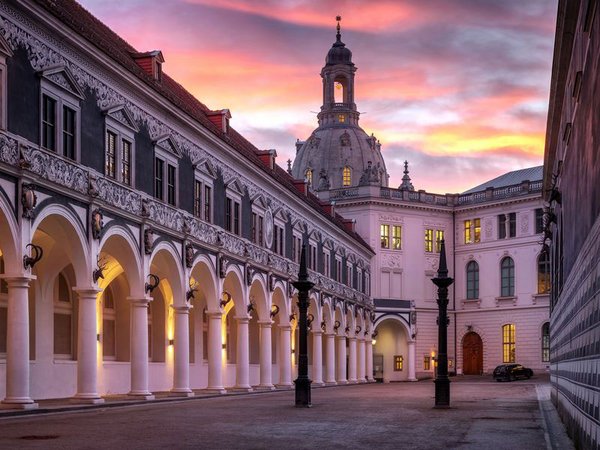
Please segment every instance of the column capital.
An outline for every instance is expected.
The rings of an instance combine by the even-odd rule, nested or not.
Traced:
[[[356,341],[357,339],[357,337],[349,336],[348,339],[352,341]]]
[[[320,329],[314,329],[316,330],[312,330],[312,334],[316,336],[322,335],[325,333]]]
[[[249,316],[234,316],[233,318],[239,323],[247,323],[250,321],[251,317]]]
[[[154,300],[150,297],[126,297],[127,300],[130,301],[133,306],[146,307],[148,306],[151,301],[153,301]]]
[[[72,290],[77,293],[79,298],[93,298],[95,299],[99,293],[103,292],[103,290],[95,287],[80,287],[76,286],[72,288]]]
[[[348,337],[344,335],[335,335],[336,339],[340,340],[344,339],[344,340]]]
[[[259,321],[257,322],[261,327],[266,328],[271,328],[274,322],[270,320],[266,321]]]
[[[281,324],[277,326],[284,331],[291,331],[291,325]]]
[[[21,274],[0,274],[0,279],[4,280],[7,284],[9,288],[14,287],[21,287],[25,288],[29,287],[30,282],[36,279],[37,277],[33,275]]]
[[[334,338],[336,337],[336,333],[334,332],[324,332],[325,336],[330,337],[334,337]]]
[[[178,314],[189,314],[190,310],[193,308],[193,305],[170,305],[171,308]]]
[[[207,310],[204,314],[208,316],[209,318],[214,319],[214,318],[221,319],[223,315],[223,312],[221,311],[209,311]]]

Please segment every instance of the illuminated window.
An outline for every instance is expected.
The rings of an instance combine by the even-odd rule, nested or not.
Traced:
[[[343,114],[339,114],[338,117],[338,122],[341,123],[345,123],[345,115]]]
[[[436,230],[436,252],[439,253],[441,252],[441,241],[444,240],[444,231],[442,230]]]
[[[433,230],[431,229],[426,229],[425,232],[425,251],[428,252],[433,252]]]
[[[312,185],[313,178],[313,174],[312,169],[307,169],[305,173],[305,179],[309,185],[309,186]]]
[[[505,257],[501,263],[501,297],[510,297],[514,296],[515,272],[515,268],[513,259],[509,257]]]
[[[502,327],[503,341],[503,363],[514,363],[516,358],[515,357],[515,324],[507,324]]]
[[[536,234],[539,234],[543,232],[544,226],[544,212],[542,208],[537,208],[535,211],[535,230]]]
[[[481,235],[481,231],[480,218],[469,220],[464,220],[464,240],[465,244],[476,243],[480,242]]]
[[[343,186],[350,186],[351,184],[351,171],[350,167],[346,166],[343,169]]]
[[[538,267],[537,290],[538,294],[546,294],[550,292],[550,261],[549,256],[547,252],[542,252],[538,258]]]
[[[381,242],[381,248],[389,248],[389,238],[390,226],[387,224],[383,224],[380,226]]]
[[[393,233],[392,238],[392,248],[395,250],[401,250],[402,246],[402,227],[398,225],[394,225],[392,229]]]
[[[479,299],[479,270],[478,263],[474,261],[470,261],[467,265],[466,271],[467,291],[467,299]]]
[[[394,358],[394,371],[402,371],[403,369],[403,355],[395,355]]]
[[[428,354],[427,356],[424,356],[423,365],[423,369],[426,371],[431,370],[431,358]]]
[[[542,362],[550,362],[550,333],[549,324],[547,321],[542,327]]]

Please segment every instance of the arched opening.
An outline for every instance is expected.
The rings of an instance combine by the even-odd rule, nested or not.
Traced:
[[[483,343],[481,338],[476,332],[469,332],[463,337],[463,374],[468,375],[481,375],[483,372]]]
[[[400,321],[402,319],[389,318],[381,321],[375,328],[376,336],[373,348],[373,364],[374,378],[378,381],[388,382],[395,381],[403,381],[408,379],[408,336],[406,328]]]
[[[348,103],[347,98],[347,88],[348,82],[346,77],[342,76],[335,77],[334,86],[334,101],[337,105],[337,103]]]
[[[223,283],[224,298],[230,299],[223,309],[223,321],[222,326],[223,340],[225,348],[225,362],[228,366],[224,376],[224,381],[226,386],[236,386],[236,365],[238,361],[238,352],[249,351],[249,349],[238,349],[238,318],[247,316],[247,304],[245,300],[241,274],[234,267],[228,271]]]

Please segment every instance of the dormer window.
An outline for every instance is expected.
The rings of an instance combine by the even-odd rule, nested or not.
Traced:
[[[207,115],[210,121],[216,125],[223,133],[227,134],[229,131],[229,121],[232,117],[229,109],[222,109],[224,110],[212,111],[208,112]]]
[[[161,51],[159,50],[155,50],[153,51],[131,54],[137,64],[149,75],[156,81],[161,82],[162,80],[162,65],[165,61]]]

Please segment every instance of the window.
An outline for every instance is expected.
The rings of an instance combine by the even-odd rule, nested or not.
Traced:
[[[284,255],[284,230],[283,226],[276,224],[275,223],[273,233],[273,251],[278,254],[282,256]]]
[[[202,211],[202,183],[201,181],[196,179],[194,183],[194,215],[197,217],[201,217]]]
[[[341,123],[345,123],[346,119],[344,114],[339,114],[338,117],[338,122]]]
[[[225,211],[225,230],[231,232],[232,230],[232,214],[233,200],[227,196],[226,200]]]
[[[550,362],[550,333],[549,322],[546,322],[542,327],[542,362]]]
[[[478,263],[474,261],[470,261],[467,265],[466,272],[466,283],[467,299],[479,299],[479,270]]]
[[[316,270],[316,260],[317,248],[316,243],[310,242],[308,248],[309,251],[307,264],[309,269],[314,270]]]
[[[350,167],[346,166],[343,169],[343,186],[346,187],[351,185],[351,171]]]
[[[73,77],[65,67],[56,67],[52,69],[45,70],[41,73],[40,108],[41,113],[40,120],[40,142],[43,148],[73,160],[77,160],[79,155],[80,115],[80,102],[83,98],[82,91]]]
[[[431,358],[429,355],[425,355],[427,356],[424,356],[423,364],[423,368],[426,372],[427,371],[431,370]]]
[[[356,280],[357,283],[355,287],[356,290],[364,293],[363,286],[363,274],[361,270],[359,269],[357,269],[357,273]]]
[[[516,237],[516,213],[510,213],[508,214],[500,214],[498,217],[498,239],[504,239],[508,236],[509,237]],[[508,225],[508,234],[507,231],[507,223]]]
[[[313,178],[313,173],[312,169],[307,169],[305,173],[305,179],[309,186],[312,186]]]
[[[296,234],[294,234],[292,241],[292,257],[294,261],[294,262],[298,263],[300,262],[300,258],[302,246],[302,240],[300,236]]]
[[[353,282],[353,272],[352,267],[351,265],[347,265],[346,276],[346,285],[352,288],[354,287]]]
[[[481,227],[479,218],[464,220],[464,236],[465,244],[476,243],[480,243],[481,233]]]
[[[327,277],[330,277],[331,273],[330,272],[330,253],[329,249],[324,249],[323,254],[323,275]]]
[[[398,225],[394,225],[392,228],[392,248],[395,250],[401,250],[402,248],[402,227]]]
[[[175,196],[175,186],[176,180],[175,173],[175,167],[169,164],[167,166],[167,202],[172,205],[175,205],[176,201]]]
[[[115,325],[116,321],[115,305],[111,285],[104,289],[103,296],[102,337],[102,352],[104,360],[116,360],[116,329]]]
[[[402,371],[403,369],[403,355],[394,355],[394,371]]]
[[[436,252],[439,253],[441,252],[441,241],[444,240],[444,231],[442,230],[436,230]]]
[[[510,213],[508,214],[509,228],[509,237],[515,237],[516,235],[516,213]]]
[[[237,235],[240,235],[240,203],[238,202],[234,202],[233,207],[233,233]]]
[[[175,164],[171,161],[166,161],[160,156],[156,156],[155,159],[155,198],[165,201],[171,205],[175,206],[177,202],[177,193],[176,184],[177,174]]]
[[[544,225],[544,211],[542,208],[539,208],[535,209],[535,234],[539,234],[543,233]]]
[[[501,213],[498,217],[498,239],[502,239],[506,238],[506,215]]]
[[[7,125],[7,78],[6,61],[6,57],[12,56],[12,52],[8,48],[4,49],[2,44],[0,47],[0,129],[6,129]]]
[[[129,112],[122,106],[106,110],[105,128],[106,126],[105,153],[105,175],[118,181],[130,186],[132,185],[134,164],[133,165],[134,151],[134,140],[135,134],[138,130]]]
[[[342,280],[342,264],[341,259],[336,258],[336,281],[341,282]]]
[[[56,359],[72,359],[73,355],[73,308],[71,294],[72,292],[67,280],[61,272],[57,278],[55,289],[54,311],[53,352]]]
[[[381,248],[386,248],[386,250],[389,246],[389,238],[390,226],[387,224],[383,224],[380,226],[381,242]]]
[[[501,297],[514,297],[515,269],[513,259],[509,257],[505,257],[501,263]]]
[[[154,169],[155,175],[155,197],[160,200],[164,200],[164,161],[159,158],[155,158],[155,171]]]
[[[515,356],[515,324],[507,324],[502,326],[503,346],[503,363],[514,363],[516,359]]]
[[[425,252],[433,252],[433,230],[431,229],[426,229],[425,232]]]
[[[538,258],[537,283],[537,290],[538,294],[548,294],[550,291],[550,260],[548,252],[544,252],[540,253]]]

